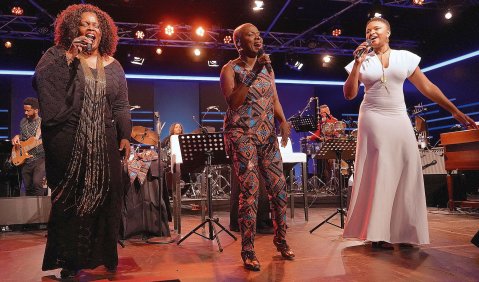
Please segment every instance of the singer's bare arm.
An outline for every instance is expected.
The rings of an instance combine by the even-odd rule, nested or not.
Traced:
[[[355,98],[357,96],[359,88],[360,83],[359,80],[359,73],[360,63],[355,62],[351,71],[351,72],[348,77],[344,84],[343,89],[344,96],[347,100],[351,100]]]
[[[411,83],[425,96],[434,102],[438,104],[443,108],[452,114],[452,116],[462,124],[468,126],[472,128],[479,129],[473,120],[462,112],[445,96],[441,90],[426,77],[419,67],[416,68],[412,75],[408,78]]]
[[[287,122],[286,118],[285,118],[281,103],[280,103],[276,87],[274,80],[275,80],[275,75],[273,71],[269,74],[272,76],[273,97],[273,101],[274,113],[275,117],[280,123],[280,134],[282,138],[282,142],[281,144],[284,148],[287,144],[288,138],[289,138],[291,129],[290,126],[289,122]]]
[[[242,83],[235,83],[235,74],[233,69],[228,62],[228,64],[224,65],[221,71],[220,78],[220,82],[221,90],[228,104],[231,109],[236,109],[244,103],[249,87]]]
[[[370,42],[364,42],[360,45],[359,45],[353,53],[353,55],[355,58],[355,62],[351,71],[343,87],[344,97],[348,100],[352,100],[357,96],[359,88],[360,83],[359,78],[359,73],[361,64],[365,60],[367,53],[363,51],[361,56],[357,57],[356,56],[357,53],[360,52],[369,46],[370,46]]]

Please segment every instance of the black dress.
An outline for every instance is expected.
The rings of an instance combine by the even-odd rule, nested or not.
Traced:
[[[65,201],[53,201],[58,191],[52,193],[52,206],[48,228],[48,236],[42,269],[47,270],[58,268],[77,269],[94,268],[100,265],[104,265],[109,268],[115,268],[118,263],[117,244],[121,214],[121,197],[123,193],[121,174],[121,158],[119,149],[119,139],[129,139],[131,131],[131,119],[129,110],[128,93],[124,71],[117,60],[105,67],[107,104],[104,111],[108,161],[108,166],[104,168],[110,170],[109,188],[102,203],[93,213],[81,216],[77,213],[75,197],[70,197]],[[64,177],[71,156],[76,132],[79,122],[84,95],[85,83],[85,77],[79,62],[76,58],[69,66],[66,61],[65,50],[58,47],[51,47],[42,57],[36,68],[33,84],[38,94],[43,120],[42,127],[43,143],[45,147],[47,180],[51,188],[59,184]],[[77,183],[77,187],[72,188],[80,195],[83,187],[83,183]],[[91,70],[95,76],[97,70]]]

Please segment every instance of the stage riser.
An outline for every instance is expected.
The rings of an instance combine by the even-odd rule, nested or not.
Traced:
[[[51,207],[51,198],[47,196],[26,196],[22,197],[0,198],[0,225],[13,225],[32,224],[47,223]]]

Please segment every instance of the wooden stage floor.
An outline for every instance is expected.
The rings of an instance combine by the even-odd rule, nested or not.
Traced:
[[[295,220],[288,220],[288,241],[296,254],[296,259],[292,261],[283,261],[272,245],[272,235],[258,235],[256,239],[256,251],[262,267],[260,272],[251,272],[243,269],[240,253],[240,237],[236,242],[224,232],[219,235],[224,249],[223,253],[218,252],[217,244],[194,234],[179,246],[175,243],[163,245],[146,244],[139,238],[127,240],[125,249],[119,248],[120,261],[117,273],[109,275],[102,266],[93,270],[82,271],[78,277],[69,281],[199,281],[479,281],[479,249],[469,242],[479,227],[479,215],[451,214],[445,210],[430,209],[428,213],[431,245],[410,249],[401,249],[397,248],[393,251],[380,251],[372,250],[370,245],[357,241],[345,240],[341,239],[341,229],[328,224],[324,225],[311,234],[308,231],[336,210],[332,208],[314,208],[310,210],[310,222],[305,222],[302,216],[302,209],[297,208]],[[46,240],[44,231],[31,231],[27,232],[4,232],[0,234],[0,281],[59,281],[59,270],[45,272],[41,272],[41,263]],[[182,226],[184,235],[201,221],[199,216],[191,214],[183,217]],[[217,212],[223,225],[228,226],[229,212]],[[340,217],[336,216],[333,221],[337,223]]]

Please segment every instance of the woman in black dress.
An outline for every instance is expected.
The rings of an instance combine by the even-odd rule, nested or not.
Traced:
[[[47,270],[62,268],[61,274],[62,278],[75,276],[79,270],[103,265],[110,271],[115,271],[118,263],[117,242],[119,231],[122,188],[121,177],[121,153],[129,157],[131,125],[127,86],[124,72],[120,64],[112,56],[115,52],[118,39],[116,26],[110,16],[95,6],[89,5],[71,5],[61,12],[55,22],[55,46],[50,48],[42,57],[35,70],[34,87],[37,91],[43,116],[42,131],[46,157],[46,170],[48,183],[52,189],[52,206],[48,228],[48,236],[42,269]]]

